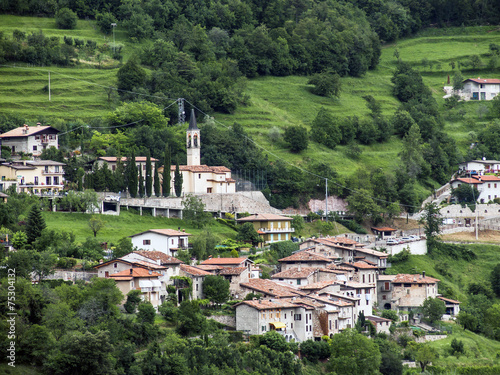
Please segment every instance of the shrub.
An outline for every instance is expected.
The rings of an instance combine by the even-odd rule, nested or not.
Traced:
[[[77,22],[78,18],[75,12],[74,12],[68,8],[61,8],[56,12],[55,17],[56,24],[59,29],[75,29],[77,25]]]

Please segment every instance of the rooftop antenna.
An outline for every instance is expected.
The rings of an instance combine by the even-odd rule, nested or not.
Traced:
[[[178,98],[180,99],[177,99],[178,105],[178,125],[180,125],[184,123],[185,122],[185,118],[184,101],[186,99],[182,98]]]

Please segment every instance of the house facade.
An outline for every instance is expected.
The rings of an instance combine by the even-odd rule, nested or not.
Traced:
[[[185,263],[180,266],[180,275],[189,277],[192,281],[192,293],[191,295],[192,299],[203,299],[204,296],[203,291],[203,282],[205,277],[213,274],[211,273],[193,266],[186,265]],[[179,303],[182,298],[179,292]]]
[[[125,298],[131,290],[140,290],[142,300],[146,302],[150,302],[156,310],[161,305],[162,301],[161,297],[162,291],[160,279],[162,275],[160,273],[142,268],[136,268],[134,267],[108,276],[115,280],[118,288],[123,294]],[[124,298],[123,302],[127,299]]]
[[[170,256],[175,256],[175,255],[179,249],[186,249],[188,246],[188,238],[191,234],[176,230],[170,229],[152,229],[147,231],[130,236],[133,246],[143,250],[150,251],[156,250],[161,252]]]
[[[467,100],[491,100],[495,98],[500,92],[500,79],[482,79],[478,77],[477,79],[470,78],[463,81],[464,85],[462,91],[462,96]]]
[[[107,166],[109,170],[114,171],[116,170],[118,163],[118,157],[113,157],[104,156],[102,157],[98,157],[94,162],[94,168],[98,167],[101,168],[105,165]],[[145,176],[146,174],[146,169],[147,157],[143,156],[135,156],[135,163],[139,174],[139,170],[142,170],[142,175]],[[152,175],[154,175],[155,168],[157,167],[158,159],[150,158],[151,162],[151,167]],[[127,157],[121,157],[121,162],[125,167],[128,161]]]
[[[263,245],[281,241],[291,240],[292,235],[295,231],[295,229],[291,227],[292,218],[274,214],[257,214],[238,219],[237,221],[240,225],[248,222],[252,223],[255,229],[263,241]]]
[[[8,163],[2,163],[0,166],[0,191],[7,189],[14,184],[18,193],[24,192],[28,193],[37,194],[47,193],[52,194],[57,193],[63,189],[65,181],[64,176],[64,168],[65,164],[59,162],[47,160],[33,161],[21,160]]]
[[[35,157],[40,156],[43,150],[52,147],[58,148],[58,130],[50,126],[41,126],[39,122],[37,126],[29,126],[25,124],[24,126],[9,131],[0,135],[1,145],[11,148],[12,156],[17,156],[21,153],[27,154],[31,154]]]
[[[456,189],[463,184],[476,187],[479,193],[479,194],[476,198],[477,202],[482,203],[487,203],[491,201],[496,198],[500,198],[500,178],[496,176],[492,175],[475,175],[471,177],[457,178],[450,183],[452,189]]]
[[[272,275],[271,278],[274,281],[286,284],[295,287],[299,287],[314,283],[318,281],[317,273],[319,273],[317,269],[309,267],[300,268],[299,267],[295,268],[290,268],[286,270]]]
[[[472,160],[472,161],[461,163],[459,165],[459,169],[460,173],[467,174],[477,174],[482,175],[488,173],[496,173],[500,172],[500,161],[494,160]]]

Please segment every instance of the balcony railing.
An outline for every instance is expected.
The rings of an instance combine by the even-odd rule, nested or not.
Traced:
[[[259,228],[259,231],[261,231],[264,233],[272,233],[295,232],[295,228],[290,228],[290,227],[288,228]]]
[[[49,171],[43,170],[42,169],[42,174],[45,175],[64,175],[64,171],[53,171],[47,170]]]

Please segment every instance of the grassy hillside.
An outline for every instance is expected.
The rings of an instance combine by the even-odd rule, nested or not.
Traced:
[[[427,275],[440,279],[439,288],[439,293],[462,302],[466,301],[467,297],[466,291],[469,284],[473,282],[476,283],[489,284],[489,277],[494,266],[500,262],[498,257],[499,245],[465,245],[476,253],[478,259],[470,261],[453,259],[449,257],[441,256],[436,256],[432,258],[427,255],[411,255],[408,260],[402,263],[395,264],[387,270],[387,274],[408,273],[420,273],[424,270]]]
[[[105,227],[97,234],[97,240],[116,243],[119,239],[151,229],[158,229],[163,228],[176,229],[180,228],[191,234],[198,234],[204,231],[185,224],[187,223],[179,219],[168,219],[164,217],[141,216],[131,211],[122,210],[120,216],[101,216],[106,223]],[[87,223],[92,215],[80,213],[42,212],[48,228],[75,233],[76,238],[76,242],[82,243],[86,238],[94,236]],[[204,229],[219,235],[223,238],[235,238],[236,232],[227,226],[214,222],[212,225]]]
[[[500,69],[487,70],[489,43],[500,44],[500,31],[491,27],[475,27],[448,29],[429,29],[414,38],[399,41],[383,48],[379,66],[361,78],[343,77],[340,98],[325,98],[313,95],[308,90],[307,77],[264,77],[248,80],[246,93],[250,96],[250,105],[240,108],[233,114],[213,114],[225,127],[237,122],[242,124],[255,141],[269,152],[269,159],[283,158],[299,165],[310,160],[320,160],[331,165],[341,174],[348,175],[360,167],[370,169],[381,167],[385,169],[395,168],[402,142],[394,136],[388,143],[360,146],[362,153],[358,160],[350,159],[346,154],[346,146],[339,146],[334,150],[312,143],[307,150],[299,154],[291,154],[282,141],[273,142],[269,136],[269,130],[274,127],[284,130],[287,126],[298,125],[309,126],[322,105],[338,117],[353,116],[364,117],[368,112],[363,95],[371,95],[381,103],[383,115],[392,116],[399,103],[392,95],[391,79],[396,63],[394,52],[398,50],[400,59],[412,63],[422,74],[425,82],[431,89],[440,106],[444,104],[442,87],[453,73],[449,63],[453,61],[464,61],[473,55],[479,55],[483,61],[483,68],[476,71],[463,71],[464,77],[499,77]],[[104,86],[116,85],[116,69],[97,69],[94,65],[82,63],[74,67],[63,68],[53,67],[0,67],[0,113],[12,113],[32,120],[60,118],[71,120],[100,117],[116,105],[108,102]],[[57,30],[53,19],[22,17],[0,15],[0,30],[10,35],[17,28],[27,31],[42,29],[46,35],[63,37],[65,35],[96,40],[100,43],[109,42],[111,37],[97,31],[93,22],[80,20],[76,30]],[[481,129],[489,119],[478,117],[477,110],[483,103],[475,102],[464,104],[466,114],[462,119],[446,122],[445,131],[455,138],[461,150],[465,151],[470,143],[469,133]],[[116,28],[116,41],[125,45],[125,59],[140,45],[128,43],[123,30]],[[48,81],[48,68],[52,71],[52,101],[48,102],[48,95],[43,89]],[[423,58],[434,63],[432,67],[422,65]]]

